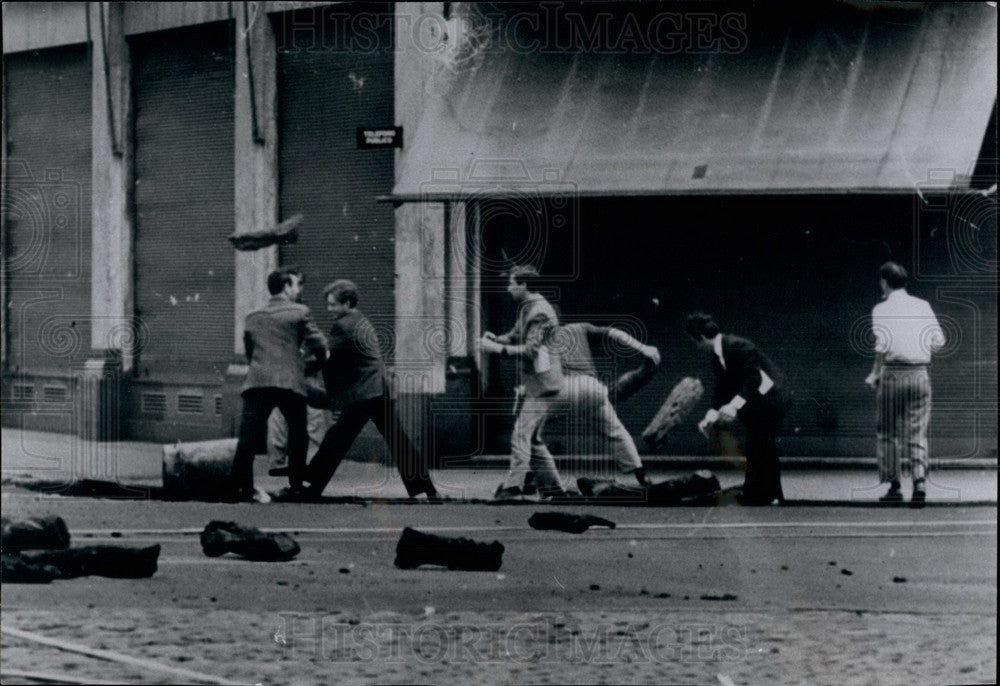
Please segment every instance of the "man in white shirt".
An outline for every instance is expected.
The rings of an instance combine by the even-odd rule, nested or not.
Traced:
[[[908,275],[906,269],[894,261],[881,265],[879,273],[883,300],[872,309],[872,325],[875,338],[875,362],[865,384],[877,391],[877,450],[880,483],[891,483],[888,492],[880,499],[884,502],[902,502],[900,474],[912,473],[913,483],[912,504],[920,507],[926,500],[925,480],[928,467],[928,441],[927,436],[931,407],[931,388],[928,371],[932,353],[940,350],[945,345],[945,337],[936,317],[928,302],[910,295],[905,290]]]

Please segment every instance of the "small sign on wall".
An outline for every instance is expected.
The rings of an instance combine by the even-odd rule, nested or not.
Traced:
[[[357,149],[383,148],[403,148],[403,127],[359,127],[356,128],[357,134]]]

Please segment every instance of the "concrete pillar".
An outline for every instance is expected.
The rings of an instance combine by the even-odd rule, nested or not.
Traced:
[[[134,147],[132,125],[131,62],[124,32],[122,2],[88,3],[92,43],[92,196],[91,347],[95,355],[75,371],[74,411],[76,415],[76,433],[85,438],[114,441],[125,437],[123,431],[127,383],[135,357],[146,337],[134,315],[133,270],[134,219],[132,209]]]
[[[235,108],[234,112],[235,198],[235,233],[247,233],[272,228],[278,220],[277,48],[274,33],[263,2],[234,3],[235,27]],[[235,251],[234,357],[242,360],[244,322],[247,315],[265,304],[269,298],[266,283],[267,274],[278,266],[278,247],[273,246],[256,251]],[[235,362],[228,366],[223,393],[222,433],[234,436],[238,429],[241,404],[238,391],[247,372],[246,364]]]
[[[445,210],[441,203],[407,203],[396,208],[396,346],[395,363],[398,382],[405,373],[407,389],[418,389],[424,393],[443,393],[445,389],[445,372],[451,336],[445,310],[446,244]],[[395,3],[396,45],[394,64],[395,90],[394,96],[396,124],[404,128],[404,141],[416,133],[425,103],[425,87],[433,74],[434,65],[428,54],[415,43],[413,28],[423,14],[442,14],[443,3]],[[408,151],[404,148],[396,153],[397,174]]]
[[[235,25],[235,153],[235,233],[245,233],[268,229],[278,222],[277,61],[276,39],[262,2],[234,3]],[[278,265],[278,248],[274,246],[262,250],[235,253],[235,321],[234,354],[243,355],[243,326],[246,315],[266,304],[269,296],[266,286],[266,275]]]
[[[472,341],[467,337],[470,332],[467,321],[470,311],[468,299],[468,275],[469,253],[466,235],[466,223],[465,202],[449,202],[447,206],[446,217],[447,247],[446,296],[448,336],[448,357],[466,357],[470,355]]]
[[[478,395],[479,375],[474,350],[480,330],[479,302],[476,263],[467,242],[465,202],[431,203],[405,203],[396,208],[396,379],[402,407],[413,408],[406,424],[423,435],[422,445],[438,459],[466,456],[474,439],[470,411],[470,395]],[[405,129],[404,140],[413,140],[434,88],[440,88],[440,64],[427,46],[442,38],[424,33],[441,28],[447,2],[395,3],[395,123]],[[453,171],[427,169],[427,183],[438,181],[437,174]],[[398,173],[409,150],[397,151],[396,168]],[[436,15],[441,21],[428,20]]]
[[[466,248],[466,298],[467,310],[466,321],[468,345],[468,352],[475,372],[471,392],[473,396],[480,397],[485,389],[484,354],[478,350],[477,340],[483,331],[483,315],[481,281],[481,264],[482,252],[480,222],[480,207],[478,203],[466,203],[463,218],[464,244]]]
[[[7,374],[8,327],[7,270],[7,256],[11,254],[8,247],[7,216],[8,203],[7,199],[8,177],[7,152],[8,148],[7,137],[7,124],[6,69],[4,68],[3,79],[3,92],[0,98],[0,108],[2,112],[0,119],[0,251],[3,257],[0,261],[0,374]]]
[[[396,330],[395,363],[397,380],[406,379],[406,392],[443,393],[445,388],[445,369],[448,353],[448,334],[445,299],[445,247],[444,212],[441,204],[414,203],[401,205],[396,211]]]

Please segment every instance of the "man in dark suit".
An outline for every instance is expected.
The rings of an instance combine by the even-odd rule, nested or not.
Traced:
[[[745,453],[748,465],[740,501],[743,505],[764,505],[784,500],[780,479],[780,469],[776,442],[778,433],[790,404],[789,398],[782,386],[778,371],[751,341],[735,336],[722,334],[717,323],[707,314],[697,313],[688,316],[686,328],[698,347],[710,353],[716,377],[716,384],[713,405],[699,424],[699,429],[706,435],[713,426],[731,423],[738,417],[747,429]]]
[[[385,439],[410,497],[425,493],[429,499],[437,499],[437,493],[428,473],[427,464],[402,428],[387,380],[374,329],[368,319],[357,309],[358,292],[354,282],[338,279],[324,290],[328,310],[335,316],[329,335],[330,354],[323,371],[326,392],[331,402],[331,409],[340,409],[339,419],[327,432],[307,470],[308,496],[319,497],[346,453],[366,423],[371,420]]]
[[[268,277],[268,287],[271,297],[266,307],[248,315],[245,321],[244,344],[249,370],[242,387],[243,406],[238,444],[231,471],[231,486],[234,499],[266,501],[266,495],[253,490],[253,461],[255,454],[264,452],[268,418],[275,406],[282,412],[288,425],[289,479],[292,490],[301,489],[308,444],[306,420],[306,399],[305,364],[301,351],[305,347],[320,361],[326,360],[325,339],[312,319],[309,308],[297,301],[302,290],[302,276],[299,270],[290,267],[273,271]]]

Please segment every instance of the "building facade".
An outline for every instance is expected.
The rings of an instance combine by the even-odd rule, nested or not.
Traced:
[[[199,3],[6,3],[4,7],[4,278],[3,423],[7,426],[166,442],[234,435],[244,316],[266,300],[264,277],[277,264],[298,264],[307,276],[305,299],[325,330],[322,284],[339,277],[355,280],[388,359],[412,429],[440,461],[507,451],[513,367],[479,355],[474,344],[483,330],[504,331],[514,319],[502,272],[516,261],[536,264],[546,276],[545,292],[567,319],[619,325],[660,348],[665,360],[653,382],[619,409],[628,428],[638,435],[677,379],[708,373],[683,335],[683,315],[694,308],[712,311],[726,330],[755,339],[784,370],[796,399],[782,439],[792,455],[870,455],[875,401],[862,383],[871,362],[867,316],[877,296],[876,269],[887,258],[911,267],[914,293],[931,300],[952,343],[935,361],[934,455],[951,458],[996,456],[996,12],[988,4],[899,6],[895,3],[828,2],[810,8],[689,3],[522,3]],[[249,253],[233,252],[228,235],[265,229],[298,212],[304,215],[298,243]],[[361,147],[358,128],[402,128],[400,147]],[[569,423],[555,421],[548,439],[557,450],[586,452]],[[707,449],[693,429],[676,434],[667,450],[694,454]],[[631,360],[598,355],[602,373],[612,376]]]

